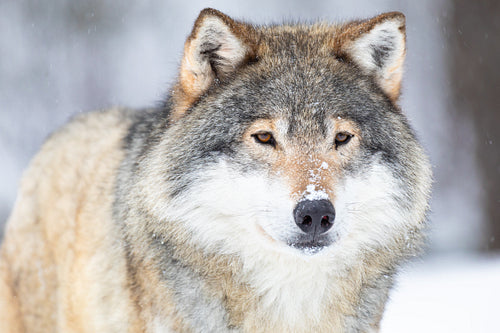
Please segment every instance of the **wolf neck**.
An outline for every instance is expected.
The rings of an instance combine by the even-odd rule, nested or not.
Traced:
[[[379,304],[368,304],[367,300],[371,298],[377,299],[381,297],[371,297],[373,292],[386,294],[390,284],[380,286],[375,282],[367,283],[365,273],[361,268],[345,270],[340,267],[336,270],[326,258],[291,257],[287,254],[263,253],[244,258],[234,258],[206,257],[198,253],[194,262],[176,268],[178,277],[180,271],[184,270],[183,279],[190,289],[184,291],[194,299],[185,298],[176,300],[179,305],[186,302],[204,304],[203,308],[211,312],[204,314],[199,312],[188,314],[184,320],[194,331],[206,329],[208,315],[214,321],[210,325],[217,331],[225,331],[229,327],[236,327],[238,332],[324,332],[367,331],[366,327],[377,325],[383,306]],[[217,295],[219,301],[214,303],[213,299],[205,301],[196,297],[207,295]],[[362,312],[365,320],[359,320]]]
[[[336,262],[330,258],[318,256],[302,257],[291,257],[286,254],[264,254],[246,274],[251,278],[249,283],[258,300],[255,313],[255,324],[267,322],[267,327],[264,331],[323,332],[367,331],[367,328],[358,325],[372,326],[378,324],[378,319],[371,318],[380,311],[380,306],[365,306],[372,293],[387,293],[388,288],[381,288],[380,284],[374,289],[367,286],[377,284],[376,279],[369,283],[362,267],[353,267],[346,269],[344,265]],[[360,321],[360,307],[364,308],[362,313],[370,317]],[[258,328],[249,327],[249,331],[260,331]]]
[[[322,266],[322,262],[311,260],[306,260],[299,258],[292,258],[282,254],[267,254],[257,259],[246,275],[249,279],[249,283],[258,300],[256,306],[255,321],[256,326],[259,321],[267,320],[270,327],[274,327],[274,331],[309,331],[314,327],[320,328],[322,321],[329,321],[330,326],[334,324],[337,328],[341,326],[341,320],[339,311],[335,311],[335,278],[328,270],[328,266]]]

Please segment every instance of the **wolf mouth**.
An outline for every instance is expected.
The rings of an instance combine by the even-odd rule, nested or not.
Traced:
[[[330,237],[318,237],[314,240],[313,237],[307,237],[301,235],[301,236],[287,243],[290,246],[297,249],[309,254],[314,254],[331,245],[333,242]]]
[[[334,242],[332,237],[325,235],[315,236],[315,237],[308,235],[299,235],[290,240],[283,242],[287,245],[308,254],[314,254],[329,246]],[[257,230],[268,239],[274,242],[279,242],[268,234],[261,226],[257,224]]]

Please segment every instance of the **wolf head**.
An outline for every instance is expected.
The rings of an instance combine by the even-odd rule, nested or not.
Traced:
[[[139,162],[147,166],[141,185],[141,198],[147,210],[170,226],[174,225],[188,239],[199,246],[232,252],[260,249],[298,256],[330,256],[333,252],[352,253],[386,251],[400,256],[412,254],[419,241],[426,214],[431,174],[427,159],[398,104],[405,51],[405,19],[402,13],[387,13],[368,20],[338,25],[283,25],[259,27],[236,21],[213,9],[206,9],[201,12],[185,45],[178,82],[170,98],[167,124],[151,134],[154,143]]]

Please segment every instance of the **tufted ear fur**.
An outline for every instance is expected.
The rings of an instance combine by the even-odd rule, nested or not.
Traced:
[[[405,43],[406,39],[405,32],[405,17],[402,13],[396,12],[389,12],[365,21],[349,23],[344,28],[338,38],[342,53],[361,68],[366,74],[373,75],[381,88],[388,95],[390,99],[396,102],[400,94],[400,89],[403,70],[403,64],[406,52]]]
[[[178,119],[201,95],[207,91],[212,84],[226,79],[240,66],[254,57],[254,43],[252,42],[253,28],[246,24],[235,21],[217,10],[208,8],[201,11],[194,25],[193,29],[184,46],[184,53],[181,64],[179,81],[175,91],[175,99],[176,107],[172,118]]]

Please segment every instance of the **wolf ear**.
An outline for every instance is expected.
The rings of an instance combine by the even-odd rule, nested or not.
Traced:
[[[405,30],[405,16],[399,12],[389,12],[365,21],[351,23],[344,26],[343,31],[339,36],[342,53],[345,54],[367,74],[374,75],[377,82],[384,92],[388,95],[390,99],[396,102],[400,94],[400,89],[403,70],[403,64],[406,52],[405,43],[406,39]]]
[[[184,46],[184,53],[181,64],[179,82],[177,86],[175,100],[177,106],[173,116],[178,119],[214,82],[223,81],[240,66],[253,57],[255,43],[251,43],[253,27],[233,20],[221,12],[210,8],[203,9],[195,22],[193,29]]]

